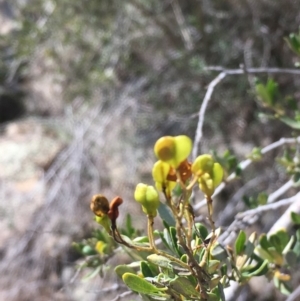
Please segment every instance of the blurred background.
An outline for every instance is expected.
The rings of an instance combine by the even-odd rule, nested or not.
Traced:
[[[118,279],[114,274],[84,282],[76,267],[80,256],[71,246],[72,242],[88,237],[94,225],[89,207],[90,196],[101,191],[110,198],[120,194],[127,202],[123,205],[121,220],[129,211],[135,215],[134,225],[143,229],[142,216],[132,200],[133,188],[141,181],[151,184],[151,168],[155,160],[152,149],[153,144],[160,136],[184,134],[194,138],[198,120],[198,113],[208,85],[219,72],[207,71],[206,66],[219,66],[229,69],[260,67],[294,68],[296,57],[283,40],[291,33],[298,31],[300,22],[300,0],[144,0],[112,1],[92,0],[87,1],[61,0],[0,0],[0,7],[0,259],[0,300],[14,301],[45,300],[113,300],[118,291]],[[281,138],[291,136],[291,129],[276,120],[259,119],[258,112],[262,109],[253,89],[254,75],[229,75],[215,90],[207,111],[199,153],[213,150],[221,154],[228,149],[241,161],[257,146],[265,146]],[[220,196],[219,210],[223,210],[233,198],[238,205],[225,214],[216,214],[217,224],[224,226],[230,224],[235,214],[245,208],[241,195],[255,195],[262,191],[271,193],[288,180],[283,168],[273,161],[279,150],[268,154],[263,163],[255,164],[236,182],[229,185]],[[238,300],[285,300],[280,294],[272,289],[272,284],[257,281],[246,287]],[[299,103],[300,75],[274,74],[273,78],[277,81],[282,92],[289,95]],[[255,226],[262,231],[267,231],[282,212],[272,212]],[[259,75],[260,81],[266,81],[268,73]],[[242,186],[243,194],[234,195]],[[295,195],[295,189],[285,195]]]

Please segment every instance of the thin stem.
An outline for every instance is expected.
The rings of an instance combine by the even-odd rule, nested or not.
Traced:
[[[151,248],[154,250],[157,250],[155,245],[155,241],[153,235],[153,230],[154,220],[153,216],[148,215],[148,235],[150,247]]]
[[[186,188],[187,192],[188,191],[192,190],[193,187],[197,182],[199,178],[199,176],[194,176],[194,177],[187,187]]]
[[[212,218],[213,212],[213,208],[212,203],[213,201],[211,197],[206,196],[207,205],[208,211],[208,219],[210,223],[212,230],[213,235],[215,235],[215,222],[213,220],[213,216]]]
[[[154,250],[153,251],[158,255],[160,255],[165,257],[187,269],[191,271],[192,273],[190,266],[185,263],[179,259],[178,259],[167,253],[161,250],[156,250],[158,249]]]
[[[216,237],[215,232],[215,224],[212,217],[213,213],[212,199],[210,196],[206,196],[207,205],[208,211],[208,219],[210,223],[212,230],[212,235],[210,239],[209,243],[207,246],[201,262],[200,265],[201,267],[205,267],[210,251],[212,246],[214,242]]]

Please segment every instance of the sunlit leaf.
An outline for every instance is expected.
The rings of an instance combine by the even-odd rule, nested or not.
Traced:
[[[114,270],[119,277],[122,278],[123,274],[128,273],[135,273],[135,270],[131,267],[130,267],[127,265],[120,265],[116,266]]]
[[[153,254],[152,254],[147,257],[147,258],[150,262],[160,267],[169,268],[167,269],[172,269],[171,260],[161,255]]]
[[[246,235],[244,231],[242,230],[240,230],[239,234],[235,242],[235,253],[238,255],[242,254],[244,250],[245,246],[246,239]]]
[[[272,278],[274,279],[274,283],[275,287],[277,287],[281,293],[285,295],[289,295],[292,291],[291,287],[285,282],[284,282],[280,280],[276,277]]]
[[[226,259],[228,256],[228,254],[225,248],[219,244],[218,244],[214,246],[211,251],[211,254],[213,257],[214,258],[221,261],[222,260]]]
[[[252,268],[245,271],[242,271],[242,275],[248,278],[250,278],[254,276],[259,276],[264,275],[268,272],[269,268],[268,267],[269,262],[270,261],[266,260],[262,262],[257,264],[256,266],[252,267]]]
[[[300,130],[300,121],[297,121],[286,116],[281,117],[279,119],[284,123],[293,129]]]
[[[169,286],[177,292],[182,295],[186,297],[190,297],[192,296],[196,297],[199,296],[199,293],[187,278],[183,277],[176,277],[174,280],[170,281]]]
[[[296,212],[291,212],[291,218],[294,224],[299,225],[300,225],[300,214],[294,213]]]
[[[125,284],[133,291],[144,294],[153,294],[158,293],[158,294],[163,291],[167,290],[167,288],[159,288],[150,283],[144,279],[134,274],[130,273],[126,273],[124,274],[123,274],[122,278]]]

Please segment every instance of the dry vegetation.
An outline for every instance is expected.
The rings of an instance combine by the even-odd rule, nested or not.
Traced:
[[[208,85],[219,72],[206,70],[206,66],[221,66],[227,69],[262,67],[293,68],[296,58],[286,45],[283,38],[296,31],[300,20],[300,0],[198,1],[194,0],[146,1],[141,0],[117,1],[28,0],[11,2],[2,0],[0,10],[8,30],[2,32],[1,46],[0,80],[2,87],[0,93],[0,178],[0,251],[1,259],[0,300],[22,301],[35,300],[111,300],[117,295],[102,289],[119,281],[112,275],[86,283],[80,281],[82,273],[76,274],[76,264],[79,256],[71,247],[72,242],[88,236],[93,226],[89,203],[90,196],[100,191],[105,192],[107,196],[122,195],[126,202],[124,209],[138,216],[140,210],[131,202],[133,188],[138,181],[150,181],[149,173],[154,159],[151,148],[155,140],[162,135],[186,134],[194,138],[198,120],[198,113]],[[265,81],[269,73],[259,74],[228,75],[215,89],[207,110],[199,152],[231,150],[241,161],[256,146],[265,146],[292,133],[288,127],[276,121],[259,120],[257,114],[262,108],[255,95],[253,88],[255,76]],[[220,195],[218,209],[224,213],[216,217],[218,225],[229,226],[236,213],[246,208],[241,199],[244,194],[254,195],[261,191],[272,193],[289,180],[284,171],[274,160],[274,156],[280,153],[282,148],[269,152],[263,164],[253,164],[238,182],[230,184]],[[276,73],[272,75],[277,81],[283,93],[291,95],[299,102],[300,75]],[[271,286],[267,296],[262,295],[256,284],[243,289],[239,300],[276,300],[282,300],[282,296],[273,291]],[[252,227],[267,231],[282,214],[279,210],[267,214]],[[7,122],[4,117],[17,107],[5,106],[8,94],[21,102],[16,117],[23,113],[21,120]],[[281,197],[294,195],[296,190],[291,187]],[[134,220],[138,227],[144,227],[138,218]]]

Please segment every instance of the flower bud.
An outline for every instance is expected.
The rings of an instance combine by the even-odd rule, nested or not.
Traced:
[[[172,168],[169,164],[159,160],[154,165],[152,171],[152,175],[155,182],[155,187],[160,191],[166,190],[165,191],[167,195],[171,195],[171,191],[173,190],[176,185],[176,174],[175,177],[174,181],[167,180],[170,172]]]
[[[190,138],[184,135],[174,137],[170,136],[161,137],[155,144],[154,148],[154,152],[158,159],[171,165],[172,167],[177,168],[180,164],[182,162],[187,159],[192,149],[192,142]]]
[[[192,165],[192,172],[195,174],[200,176],[201,174],[206,173],[211,173],[212,169],[213,169],[214,161],[211,155],[207,154],[202,155],[198,156]]]
[[[139,183],[136,187],[134,195],[135,200],[141,204],[142,206],[143,212],[150,216],[155,217],[157,214],[157,210],[160,204],[158,194],[156,190],[153,186],[149,186],[145,184]]]
[[[108,213],[109,209],[109,203],[106,197],[100,194],[96,194],[98,195],[94,195],[91,201],[90,206],[91,210],[93,211],[95,215],[100,216],[106,215]]]
[[[192,171],[195,175],[199,177],[198,182],[199,180],[199,185],[200,189],[206,196],[210,197],[212,196],[214,192],[216,187],[221,183],[223,176],[223,170],[222,166],[218,163],[214,161],[212,156],[207,154],[205,154],[197,157],[195,161],[192,166]]]

